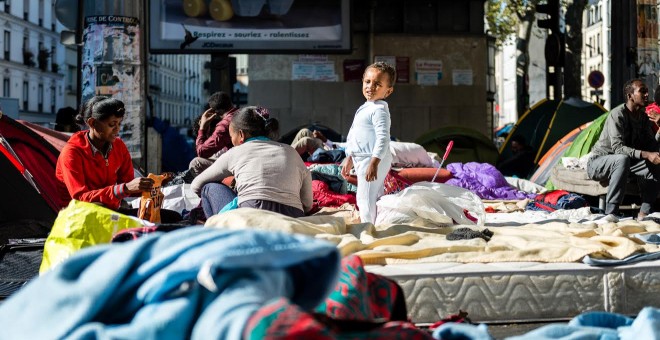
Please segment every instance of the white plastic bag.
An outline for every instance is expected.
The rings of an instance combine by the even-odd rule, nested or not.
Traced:
[[[201,200],[192,190],[189,184],[178,184],[176,185],[162,187],[161,190],[165,197],[161,208],[175,211],[182,214],[184,210],[189,211],[198,206]],[[139,208],[140,200],[136,199],[131,201],[130,203],[133,208]]]
[[[485,220],[485,211],[481,199],[474,193],[466,189],[439,183],[425,182],[418,182],[396,194],[383,196],[377,203],[378,210],[376,224],[418,224],[444,226],[460,224],[484,226]],[[477,219],[476,223],[466,216],[464,210]]]

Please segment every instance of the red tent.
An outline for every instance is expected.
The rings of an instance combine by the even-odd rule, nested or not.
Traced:
[[[38,133],[15,120],[3,114],[0,118],[0,135],[4,141],[0,150],[0,168],[2,172],[1,179],[3,191],[0,201],[0,221],[9,221],[25,219],[30,219],[53,222],[58,211],[68,203],[62,201],[56,186],[55,171],[59,150]]]

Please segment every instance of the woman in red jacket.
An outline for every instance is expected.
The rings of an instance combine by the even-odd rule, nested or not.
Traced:
[[[123,198],[153,189],[153,180],[146,177],[134,178],[134,172],[130,154],[125,144],[118,136],[121,124],[125,114],[125,108],[122,101],[102,96],[96,96],[87,101],[81,108],[78,119],[83,121],[90,129],[77,132],[73,134],[61,152],[56,165],[56,176],[60,193],[67,200],[74,199],[82,201],[100,204],[115,211],[119,209]],[[135,215],[137,209],[123,210],[119,212]]]

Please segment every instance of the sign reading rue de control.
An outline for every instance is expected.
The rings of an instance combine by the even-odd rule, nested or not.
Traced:
[[[149,0],[149,7],[149,43],[151,53],[201,53],[206,54],[216,52],[235,53],[348,53],[351,49],[350,26],[350,4],[349,0],[196,0]]]

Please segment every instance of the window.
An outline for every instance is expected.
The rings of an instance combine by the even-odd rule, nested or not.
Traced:
[[[29,88],[28,83],[29,82],[25,81],[23,83],[23,92],[22,96],[23,100],[23,109],[24,111],[28,111],[28,96]]]
[[[10,79],[8,78],[4,78],[3,81],[3,97],[7,97],[6,98],[10,97]]]
[[[5,60],[9,60],[10,58],[10,53],[11,39],[10,41],[11,36],[10,32],[5,30],[4,33],[4,43],[3,41],[4,47],[4,58]]]
[[[28,20],[29,16],[28,15],[29,6],[30,8],[29,0],[24,0],[23,9],[23,18],[24,20]]]
[[[67,89],[69,92],[73,92],[74,88],[74,87],[77,83],[77,76],[76,71],[77,73],[77,68],[73,66],[69,65],[68,68],[66,75],[66,79]]]
[[[42,84],[39,84],[38,87],[38,112],[41,113],[43,112],[43,107],[44,93],[44,89]]]
[[[39,15],[38,22],[39,26],[43,26],[44,10],[44,2],[43,0],[39,0]]]
[[[55,86],[51,86],[50,88],[51,92],[51,114],[53,114],[53,115],[57,112],[55,111],[56,95],[56,88]]]

